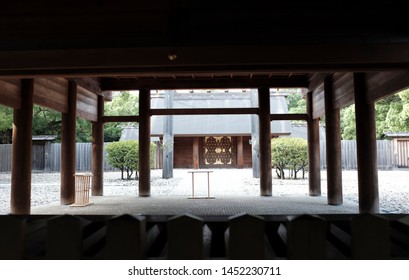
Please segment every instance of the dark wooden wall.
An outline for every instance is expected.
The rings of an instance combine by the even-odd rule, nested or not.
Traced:
[[[193,137],[174,137],[174,168],[193,168]],[[243,168],[249,168],[252,166],[252,162],[251,145],[249,144],[250,136],[243,136]],[[236,164],[232,167],[236,168]]]
[[[191,137],[175,137],[174,140],[174,168],[192,168],[193,166],[193,138]]]

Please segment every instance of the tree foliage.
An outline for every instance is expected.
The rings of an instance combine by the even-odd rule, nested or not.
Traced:
[[[297,179],[297,174],[301,169],[303,174],[303,179],[305,174],[305,170],[308,164],[308,158],[307,141],[303,139],[299,138],[276,138],[271,141],[271,150],[272,164],[276,169],[277,176],[282,179],[285,179],[285,174],[284,172],[287,168],[290,172],[289,177],[292,178]]]
[[[128,141],[113,142],[107,145],[106,149],[107,153],[107,160],[110,165],[121,170],[121,179],[124,180],[124,174],[126,171],[126,178],[127,180],[131,179],[133,174],[135,173],[135,179],[139,178],[138,177],[139,159],[139,145],[138,141],[134,140],[126,140]],[[155,145],[151,143],[150,149],[150,153],[151,161],[150,165],[152,169],[153,164],[155,149]]]
[[[386,132],[396,132],[409,131],[409,90],[405,90],[396,94],[384,98],[375,103],[376,115],[376,133],[377,139],[383,139]],[[349,140],[356,139],[355,109],[355,105],[351,105],[341,110],[341,131],[342,139]]]
[[[293,94],[289,94],[287,97],[287,101],[289,113],[296,113],[294,114],[302,113],[306,113],[306,100],[303,95],[304,94],[299,93],[295,93]]]
[[[115,95],[112,101],[106,103],[105,108],[104,114],[108,116],[120,116],[137,115],[139,111],[139,104],[138,100],[139,100],[138,96],[127,91],[119,93]],[[104,127],[104,141],[109,142],[118,141],[121,135],[122,129],[123,124],[115,122],[116,123],[107,123]]]
[[[35,105],[33,106],[33,135],[55,135],[58,142],[61,138],[61,126],[62,114],[53,110]],[[129,92],[125,91],[116,94],[112,102],[106,102],[104,115],[116,115],[120,116],[133,115],[138,115],[138,96]],[[76,142],[92,142],[92,126],[91,122],[78,118],[76,123],[77,137]],[[10,131],[12,127],[13,117],[13,109],[5,106],[0,106],[0,134]],[[122,128],[120,123],[107,123],[104,128],[104,141],[109,142],[118,141],[121,134]]]

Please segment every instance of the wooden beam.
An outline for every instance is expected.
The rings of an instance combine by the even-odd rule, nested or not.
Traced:
[[[150,139],[151,135],[150,130],[151,116],[150,109],[150,89],[139,89],[139,149],[139,196],[144,197],[150,196]]]
[[[100,95],[98,97],[98,121],[92,123],[92,172],[93,176],[92,183],[92,196],[103,196],[103,178],[104,168],[103,164],[104,160],[104,124],[102,118],[104,111],[104,97]]]
[[[0,80],[0,104],[16,109],[20,109],[21,107],[21,88],[22,90],[21,80],[15,79],[4,79]]]
[[[31,206],[31,181],[32,159],[32,129],[33,107],[33,100],[34,82],[32,79],[22,80],[21,90],[22,100],[21,109],[14,109],[13,122],[13,131],[12,162],[11,187],[11,195],[10,210],[11,214],[29,215]]]
[[[312,100],[313,98],[313,113],[312,117],[313,119],[317,119],[323,117],[325,114],[325,101],[324,86],[322,85],[313,91]]]
[[[270,119],[271,121],[286,120],[302,120],[307,121],[308,119],[308,115],[306,114],[293,114],[289,113],[287,114],[270,114]]]
[[[375,103],[366,103],[367,95],[366,75],[362,73],[355,73],[354,77],[355,105],[356,123],[357,149],[358,179],[359,205],[360,213],[379,213],[378,173],[377,158],[376,129],[376,120]]]
[[[103,91],[102,94],[104,96],[104,100],[107,101],[112,101],[113,99],[112,95],[112,91]]]
[[[186,79],[188,78],[165,79],[103,79],[101,86],[103,90],[134,90],[138,88],[148,87],[154,89],[209,89],[232,88],[254,88],[261,86],[272,88],[300,88],[308,86],[308,77],[303,75],[295,75],[290,77],[284,76],[273,76],[270,78],[210,78]]]
[[[67,95],[68,89],[68,81],[63,78],[36,78],[34,81],[34,103],[40,106],[42,106],[61,113],[68,113],[68,99]]]
[[[102,120],[104,123],[115,122],[139,122],[140,117],[138,116],[104,116],[103,115]]]
[[[62,124],[61,147],[61,190],[60,195],[61,204],[64,205],[73,204],[75,201],[75,179],[76,153],[75,151],[76,147],[76,116],[77,94],[77,86],[75,82],[70,81],[68,84],[68,112],[62,114]]]
[[[77,99],[76,112],[77,117],[82,118],[88,121],[94,122],[98,121],[98,95],[95,94],[83,88],[78,87],[77,95]]]
[[[409,55],[407,51],[409,43],[389,43],[349,43],[327,44],[276,44],[254,45],[215,45],[178,47],[173,50],[179,54],[179,59],[173,61],[169,60],[169,47],[111,48],[85,48],[81,49],[69,48],[61,49],[6,51],[0,52],[0,77],[34,77],[50,75],[67,77],[96,76],[116,76],[126,74],[146,73],[193,72],[212,71],[235,72],[244,70],[252,72],[264,71],[295,72],[322,72],[369,71],[406,70],[409,66]]]
[[[333,205],[339,205],[343,203],[342,188],[342,173],[341,150],[340,114],[340,110],[334,108],[333,101],[334,94],[332,76],[327,76],[324,83],[325,101],[326,134],[326,145],[327,167],[327,180],[328,204]]]
[[[100,86],[100,82],[98,78],[84,77],[75,77],[73,78],[68,78],[68,80],[76,82],[79,88],[82,88],[93,93],[98,95],[102,95],[103,91],[102,91]]]
[[[335,73],[333,76],[334,98],[333,97],[334,104],[334,108],[337,109],[341,109],[350,105],[354,103],[354,91],[353,74],[351,73]]]
[[[260,196],[272,196],[272,174],[271,151],[271,132],[270,109],[270,92],[269,88],[259,88],[258,91],[259,117],[259,147],[260,169]]]
[[[258,108],[173,108],[171,109],[150,109],[151,115],[209,115],[240,114],[246,115],[247,114],[258,114]]]
[[[321,179],[320,156],[320,135],[319,131],[320,121],[319,119],[313,119],[313,103],[312,92],[307,92],[307,109],[308,119],[307,123],[308,151],[308,165],[309,193],[310,196],[321,196]]]
[[[330,73],[314,73],[312,74],[311,75],[310,73],[308,90],[312,92],[316,90],[318,87],[322,87],[323,86],[325,77]]]
[[[395,72],[390,72],[368,73],[367,76],[367,88],[368,92],[366,96],[366,103],[371,103],[376,101],[389,95],[396,93],[409,87],[409,71],[399,71]]]

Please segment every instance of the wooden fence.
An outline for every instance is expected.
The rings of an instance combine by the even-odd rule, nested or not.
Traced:
[[[60,170],[61,150],[61,144],[55,143],[49,146],[45,155],[39,153],[38,149],[33,149],[33,169],[55,172]],[[377,140],[378,158],[378,169],[391,169],[396,166],[394,154],[394,147],[391,141],[385,140]],[[91,171],[92,146],[91,143],[76,143],[76,171]],[[356,149],[356,141],[352,140],[341,140],[342,150],[342,168],[348,170],[357,168]],[[0,145],[0,172],[7,172],[11,171],[11,156],[12,144]],[[321,169],[326,169],[326,148],[325,141],[321,141],[320,145],[321,151]],[[104,171],[116,170],[104,160]],[[161,166],[160,159],[160,154],[156,153],[157,160],[155,162],[157,168]],[[45,168],[37,168],[43,166]]]
[[[22,217],[5,215],[0,217],[0,259],[52,260],[87,259],[93,260],[102,259],[151,259],[285,259],[409,259],[409,216],[401,215],[380,215],[358,214],[306,216],[255,216],[243,214],[236,216],[198,217],[190,215],[174,216],[133,216],[129,215],[117,216],[28,216]]]
[[[378,169],[391,169],[397,166],[394,160],[394,148],[392,142],[388,140],[377,140],[377,151]],[[341,147],[342,153],[341,152],[342,165],[343,170],[353,170],[357,169],[357,146],[355,140],[341,140]],[[326,169],[327,165],[326,158],[326,141],[321,140],[320,143],[321,165],[321,169]]]

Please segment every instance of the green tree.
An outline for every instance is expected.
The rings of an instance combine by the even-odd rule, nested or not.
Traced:
[[[51,110],[34,104],[33,111],[33,135],[55,135],[59,141],[61,138],[61,123],[62,117],[61,113]]]
[[[303,174],[303,179],[305,174],[305,170],[308,164],[308,156],[307,141],[303,139],[299,138],[276,138],[271,141],[271,148],[272,164],[276,169],[276,173],[279,178],[285,179],[285,175],[284,170],[289,169],[290,173],[290,177],[297,179],[297,174],[301,169]]]
[[[110,165],[121,170],[121,179],[124,180],[124,172],[126,171],[127,165],[125,158],[132,147],[131,147],[134,141],[130,140],[131,141],[115,142],[111,143],[106,147],[107,155],[107,160]]]
[[[342,139],[347,140],[351,140],[356,138],[356,134],[355,113],[355,105],[353,104],[341,110],[340,122],[341,132]]]
[[[139,100],[138,96],[127,91],[123,91],[115,94],[113,100],[105,104],[105,109],[104,114],[108,116],[117,116],[138,115],[139,109]],[[109,123],[105,124],[104,129],[104,141],[109,142],[118,141],[121,135],[122,129],[123,124],[115,122],[116,123]]]
[[[135,178],[138,179],[139,157],[139,142],[135,140],[126,140],[128,141],[113,142],[107,145],[106,149],[107,153],[107,160],[112,166],[121,170],[121,179],[124,180],[124,174],[126,171],[126,179],[130,180],[135,172]],[[154,162],[155,150],[156,146],[151,142],[150,149],[150,157],[151,159],[150,166],[152,169]]]
[[[290,113],[306,113],[306,100],[302,93],[292,93],[287,96],[287,101],[288,109]]]
[[[0,105],[0,132],[3,132],[8,130],[12,128],[13,118],[13,110],[12,108]]]

